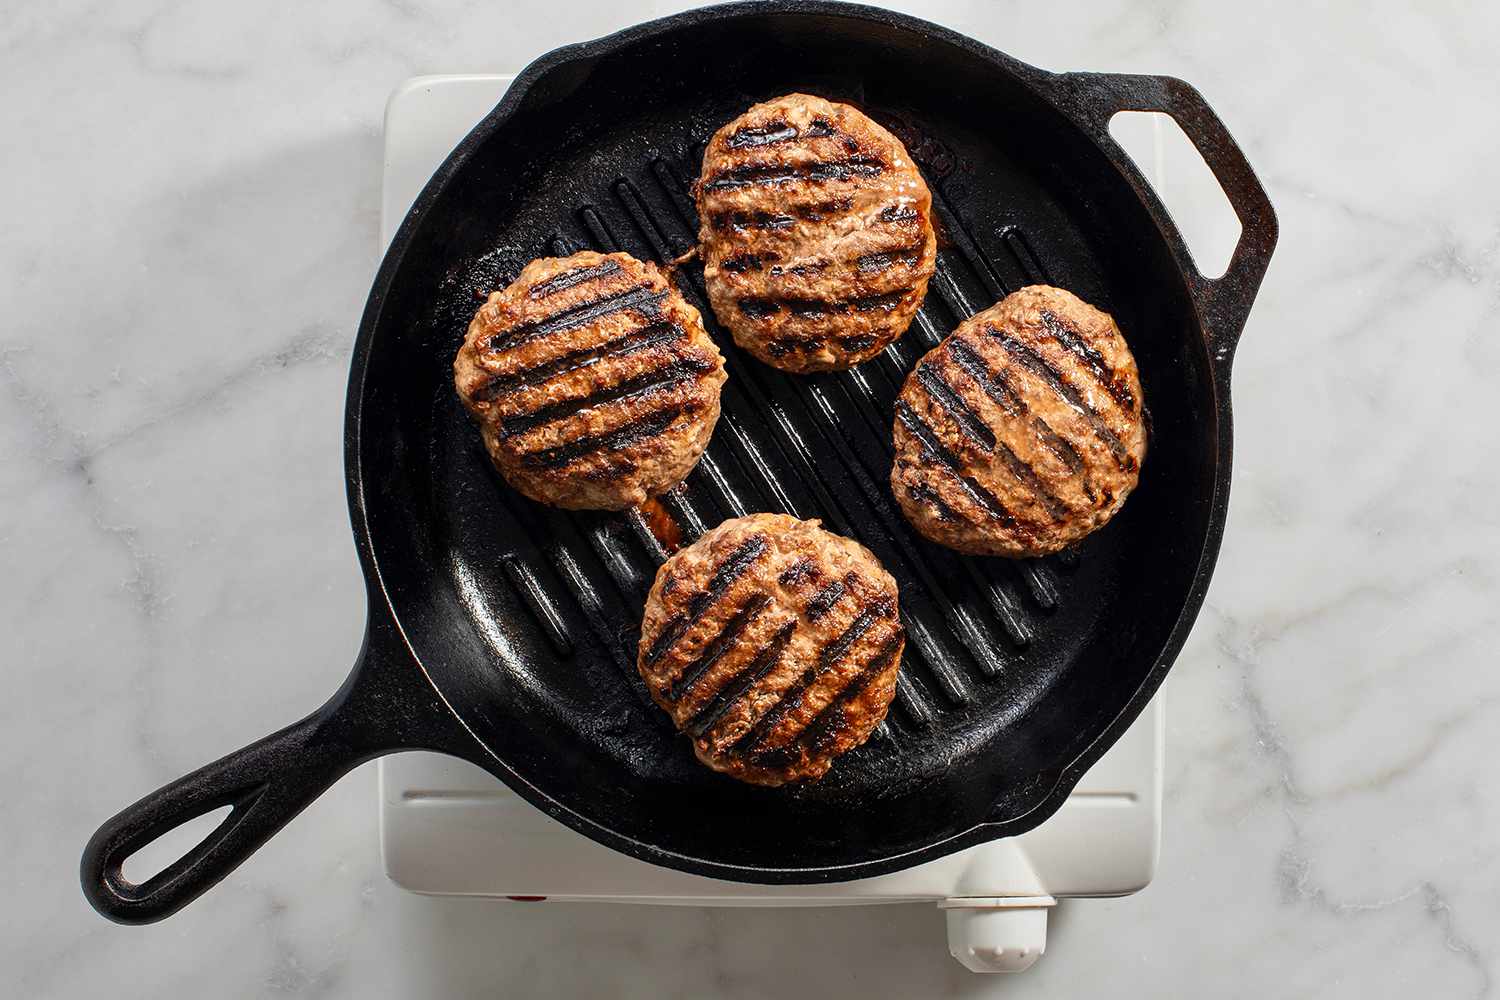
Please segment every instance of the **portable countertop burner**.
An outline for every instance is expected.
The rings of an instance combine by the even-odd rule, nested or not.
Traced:
[[[382,851],[387,875],[401,887],[420,893],[496,897],[501,899],[741,906],[843,905],[930,901],[946,912],[950,950],[961,963],[977,973],[1026,970],[1045,950],[1047,910],[1059,896],[1121,896],[1142,889],[1153,877],[1159,844],[1162,783],[1164,714],[1159,694],[1120,740],[1087,773],[1057,815],[1024,835],[982,844],[906,870],[864,880],[816,885],[765,885],[723,881],[659,867],[605,847],[544,814],[478,767],[451,757],[425,753],[399,754],[380,761]],[[510,83],[510,76],[425,76],[404,83],[393,95],[386,110],[382,245],[386,245],[430,175],[469,129],[490,111]],[[1119,137],[1124,146],[1149,151],[1153,136],[1148,131]],[[1155,155],[1152,181],[1163,191],[1161,155]]]

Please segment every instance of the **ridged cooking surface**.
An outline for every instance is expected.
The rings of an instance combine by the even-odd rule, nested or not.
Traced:
[[[906,524],[889,493],[893,402],[903,379],[918,358],[959,323],[1019,286],[1050,280],[1019,230],[1000,234],[1008,253],[991,261],[983,257],[937,189],[933,202],[945,241],[927,299],[907,333],[875,359],[851,371],[808,377],[774,372],[739,350],[708,308],[700,269],[684,265],[678,284],[730,361],[721,419],[713,441],[689,480],[647,510],[602,516],[533,511],[517,513],[568,529],[544,544],[549,569],[512,556],[503,567],[516,595],[560,654],[577,648],[564,622],[578,614],[593,624],[621,669],[633,671],[635,633],[611,634],[606,622],[638,622],[646,588],[667,552],[647,521],[655,517],[686,544],[723,519],[763,511],[822,520],[827,528],[885,552],[887,565],[902,583],[902,609],[908,640],[895,703],[898,712],[878,732],[875,742],[898,740],[965,711],[1022,658],[1042,624],[1060,605],[1079,560],[1069,551],[1044,560],[1005,561],[952,555],[938,551]],[[605,185],[597,200],[579,204],[538,251],[561,257],[583,249],[629,252],[665,264],[692,247],[697,224],[686,165],[659,158],[642,165],[637,175]],[[872,520],[829,484],[814,449],[834,451],[840,478],[853,482]],[[794,499],[809,490],[813,503]]]

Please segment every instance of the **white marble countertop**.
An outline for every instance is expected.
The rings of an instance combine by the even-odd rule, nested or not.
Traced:
[[[1173,73],[1198,85],[1246,147],[1281,213],[1282,243],[1236,360],[1236,468],[1229,531],[1206,609],[1169,682],[1164,848],[1156,882],[1130,899],[1064,902],[1053,914],[1047,958],[1019,978],[976,978],[953,962],[929,907],[779,911],[516,906],[409,896],[380,873],[373,766],[350,775],[219,888],[164,924],[124,929],[95,916],[76,888],[77,854],[99,820],[145,791],[297,717],[338,685],[359,645],[363,590],[346,522],[340,446],[347,357],[376,259],[382,103],[395,84],[416,73],[513,70],[544,50],[650,16],[651,5],[341,3],[313,6],[25,3],[1,11],[0,409],[0,564],[7,692],[0,714],[1,974],[8,996],[761,996],[1114,995],[1135,996],[1478,997],[1500,993],[1500,670],[1500,493],[1493,401],[1500,370],[1500,115],[1500,7],[1371,13],[1362,5],[942,3],[924,13],[1044,67]]]

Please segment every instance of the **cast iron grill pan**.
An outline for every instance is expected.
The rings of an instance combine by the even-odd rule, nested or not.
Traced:
[[[358,761],[400,748],[436,748],[482,764],[550,814],[616,849],[677,869],[750,882],[805,883],[875,876],[1038,825],[1142,708],[1172,662],[1203,596],[1223,526],[1229,467],[1228,361],[1275,240],[1274,215],[1242,156],[1197,93],[1171,78],[1046,74],[947,31],[897,14],[825,3],[770,3],[696,11],[544,56],[437,172],[392,243],[371,293],[352,364],[347,431],[351,513],[372,596],[367,647],[342,691],[309,718],[142,799],[104,825],[83,857],[85,892],[107,917],[140,922],[167,916],[216,881]],[[451,386],[451,361],[476,306],[534,257],[616,249],[665,264],[691,247],[698,227],[689,190],[709,134],[754,102],[798,89],[854,104],[902,137],[933,189],[940,253],[927,298],[908,333],[877,358],[848,372],[796,377],[754,362],[713,320],[696,263],[680,267],[676,280],[729,359],[722,418],[702,462],[650,513],[575,513],[540,507],[508,489],[492,470]],[[645,594],[672,541],[688,542],[723,519],[762,510],[814,519],[869,546],[897,579],[909,638],[894,710],[876,734],[813,786],[777,790],[743,785],[704,769],[646,692],[633,667]],[[893,399],[915,360],[970,314],[1033,282],[1060,284],[1115,315],[1136,353],[1151,418],[1151,443],[1139,488],[1111,524],[1064,554],[1025,562],[962,556],[927,542],[906,524],[888,490]],[[1123,108],[1172,112],[1220,178],[1245,230],[1228,273],[1214,282],[1200,276],[1165,212],[1106,131],[1110,115]],[[217,830],[174,865],[140,886],[123,879],[122,859],[167,829],[225,803],[235,807]]]

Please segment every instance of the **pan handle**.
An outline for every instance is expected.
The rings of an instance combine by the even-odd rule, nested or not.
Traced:
[[[1243,229],[1225,273],[1219,278],[1207,278],[1197,268],[1179,237],[1173,248],[1188,276],[1191,292],[1210,337],[1213,356],[1226,371],[1278,240],[1278,220],[1269,199],[1244,154],[1199,92],[1189,84],[1174,77],[1099,73],[1067,73],[1059,77],[1064,108],[1100,144],[1142,196],[1159,223],[1171,225],[1170,219],[1125,151],[1113,140],[1108,128],[1111,118],[1120,111],[1161,112],[1173,118],[1201,155],[1222,188]]]
[[[372,626],[352,672],[339,691],[316,712],[282,730],[164,786],[107,820],[90,840],[83,854],[80,872],[84,894],[102,915],[124,924],[147,924],[170,916],[229,874],[332,784],[358,764],[394,750],[422,748],[461,754],[471,738],[446,708],[418,668],[399,646],[378,637]],[[123,873],[123,864],[132,854],[174,828],[224,806],[231,807],[226,819],[186,854],[143,883],[133,883]]]

